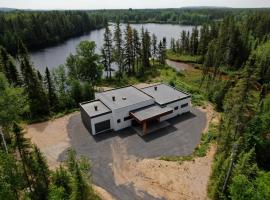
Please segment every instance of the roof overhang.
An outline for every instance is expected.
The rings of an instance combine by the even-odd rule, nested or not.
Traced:
[[[163,108],[158,105],[154,105],[152,106],[135,111],[131,111],[130,114],[133,118],[140,123],[154,119],[156,119],[169,114],[173,112],[173,109],[169,107],[163,107]]]

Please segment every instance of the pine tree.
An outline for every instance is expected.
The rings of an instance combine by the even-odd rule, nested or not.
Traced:
[[[28,156],[30,152],[29,149],[31,148],[30,143],[26,138],[25,140],[21,127],[15,123],[14,123],[13,127],[13,131],[15,140],[15,144],[18,150],[22,164],[23,168],[24,176],[27,183],[28,188],[30,191],[31,193],[33,190],[30,175],[27,168],[29,164]]]
[[[30,155],[31,155],[31,159],[30,168],[31,173],[34,178],[33,179],[33,187],[34,191],[32,195],[33,197],[33,199],[42,200],[42,199],[46,200],[48,195],[49,180],[49,176],[50,172],[47,165],[46,160],[38,148],[34,144],[33,150]]]
[[[199,41],[198,36],[199,38],[199,35],[197,27],[193,28],[192,31],[190,41],[190,50],[192,55],[197,55],[198,51]]]
[[[152,36],[152,43],[151,41],[152,47],[152,54],[153,62],[152,60],[153,64],[154,66],[154,60],[156,59],[157,55],[157,50],[158,52],[157,45],[157,37],[154,33]]]
[[[45,75],[45,83],[47,91],[48,97],[50,107],[50,111],[51,110],[55,112],[58,110],[58,99],[55,91],[55,87],[53,81],[51,77],[51,74],[48,68],[46,66]]]
[[[123,73],[123,47],[122,32],[120,26],[120,22],[118,18],[115,26],[114,37],[114,44],[115,42],[114,49],[113,48],[114,52],[113,56],[114,54],[114,59],[118,66],[119,72],[119,78],[121,78]]]
[[[45,92],[43,86],[41,82],[38,78],[38,76],[34,69],[33,69],[29,59],[29,56],[27,51],[25,47],[21,42],[20,45],[20,57],[19,62],[20,60],[21,71],[23,79],[23,84],[25,88],[28,95],[30,106],[30,112],[32,116],[33,117],[37,117],[44,116],[49,114],[49,103]]]
[[[133,74],[135,70],[134,65],[134,59],[133,54],[134,56],[133,49],[134,51],[133,44],[133,32],[131,27],[130,24],[127,24],[125,32],[125,39],[124,50],[125,64],[127,67],[128,74],[131,75],[132,72]]]
[[[10,84],[14,85],[15,86],[19,86],[21,83],[17,69],[13,59],[7,52],[4,48],[0,46],[0,72],[3,72],[8,80]]]
[[[133,49],[134,57],[136,62],[137,68],[137,72],[139,67],[139,62],[141,55],[141,45],[138,31],[135,29],[133,29],[133,43],[134,51]]]
[[[172,38],[171,37],[170,48],[175,54],[176,52],[176,45],[175,40],[176,39]]]
[[[111,29],[110,31],[108,23],[106,23],[104,37],[104,42],[102,50],[104,55],[103,59],[106,60],[107,73],[109,74],[109,78],[111,78],[111,67],[113,52],[112,36]]]
[[[22,173],[21,172],[20,165],[18,165],[16,160],[12,154],[1,151],[0,152],[0,161],[1,165],[0,176],[0,199],[9,199],[11,200],[20,199],[21,192],[21,188],[23,188],[24,184],[24,178]]]
[[[142,63],[144,68],[149,68],[150,66],[150,60],[149,60],[151,56],[151,37],[148,31],[146,30],[144,31],[143,27],[142,30]]]
[[[166,56],[166,50],[164,46],[164,42],[160,41],[158,47],[158,57],[159,63],[160,65],[164,65],[165,64]]]

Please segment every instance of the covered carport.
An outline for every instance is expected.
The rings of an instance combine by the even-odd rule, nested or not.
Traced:
[[[161,107],[158,105],[154,105],[152,106],[140,109],[135,111],[131,111],[130,114],[130,115],[137,123],[141,125],[141,127],[135,127],[137,133],[141,135],[143,135],[142,136],[160,129],[165,127],[169,125],[169,123],[165,121],[164,122],[160,122],[160,117],[170,114],[173,112],[173,109],[169,107]]]

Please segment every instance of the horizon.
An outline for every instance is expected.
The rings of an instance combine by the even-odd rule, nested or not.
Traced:
[[[54,0],[49,0],[40,2],[33,0],[12,0],[14,1],[6,0],[0,0],[0,8],[14,9],[23,10],[99,10],[130,9],[163,9],[178,8],[195,7],[232,8],[270,8],[270,1],[266,0],[260,0],[256,1],[250,0],[223,0],[219,1],[211,0],[191,0],[187,2],[180,0],[149,0],[145,1],[139,0],[136,1],[132,0],[110,0],[110,2],[103,0],[91,0],[91,2],[88,0],[67,0],[69,1],[61,0],[56,1]]]

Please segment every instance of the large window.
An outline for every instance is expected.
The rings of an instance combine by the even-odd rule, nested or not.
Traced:
[[[181,108],[187,107],[188,105],[188,103],[181,105]]]

